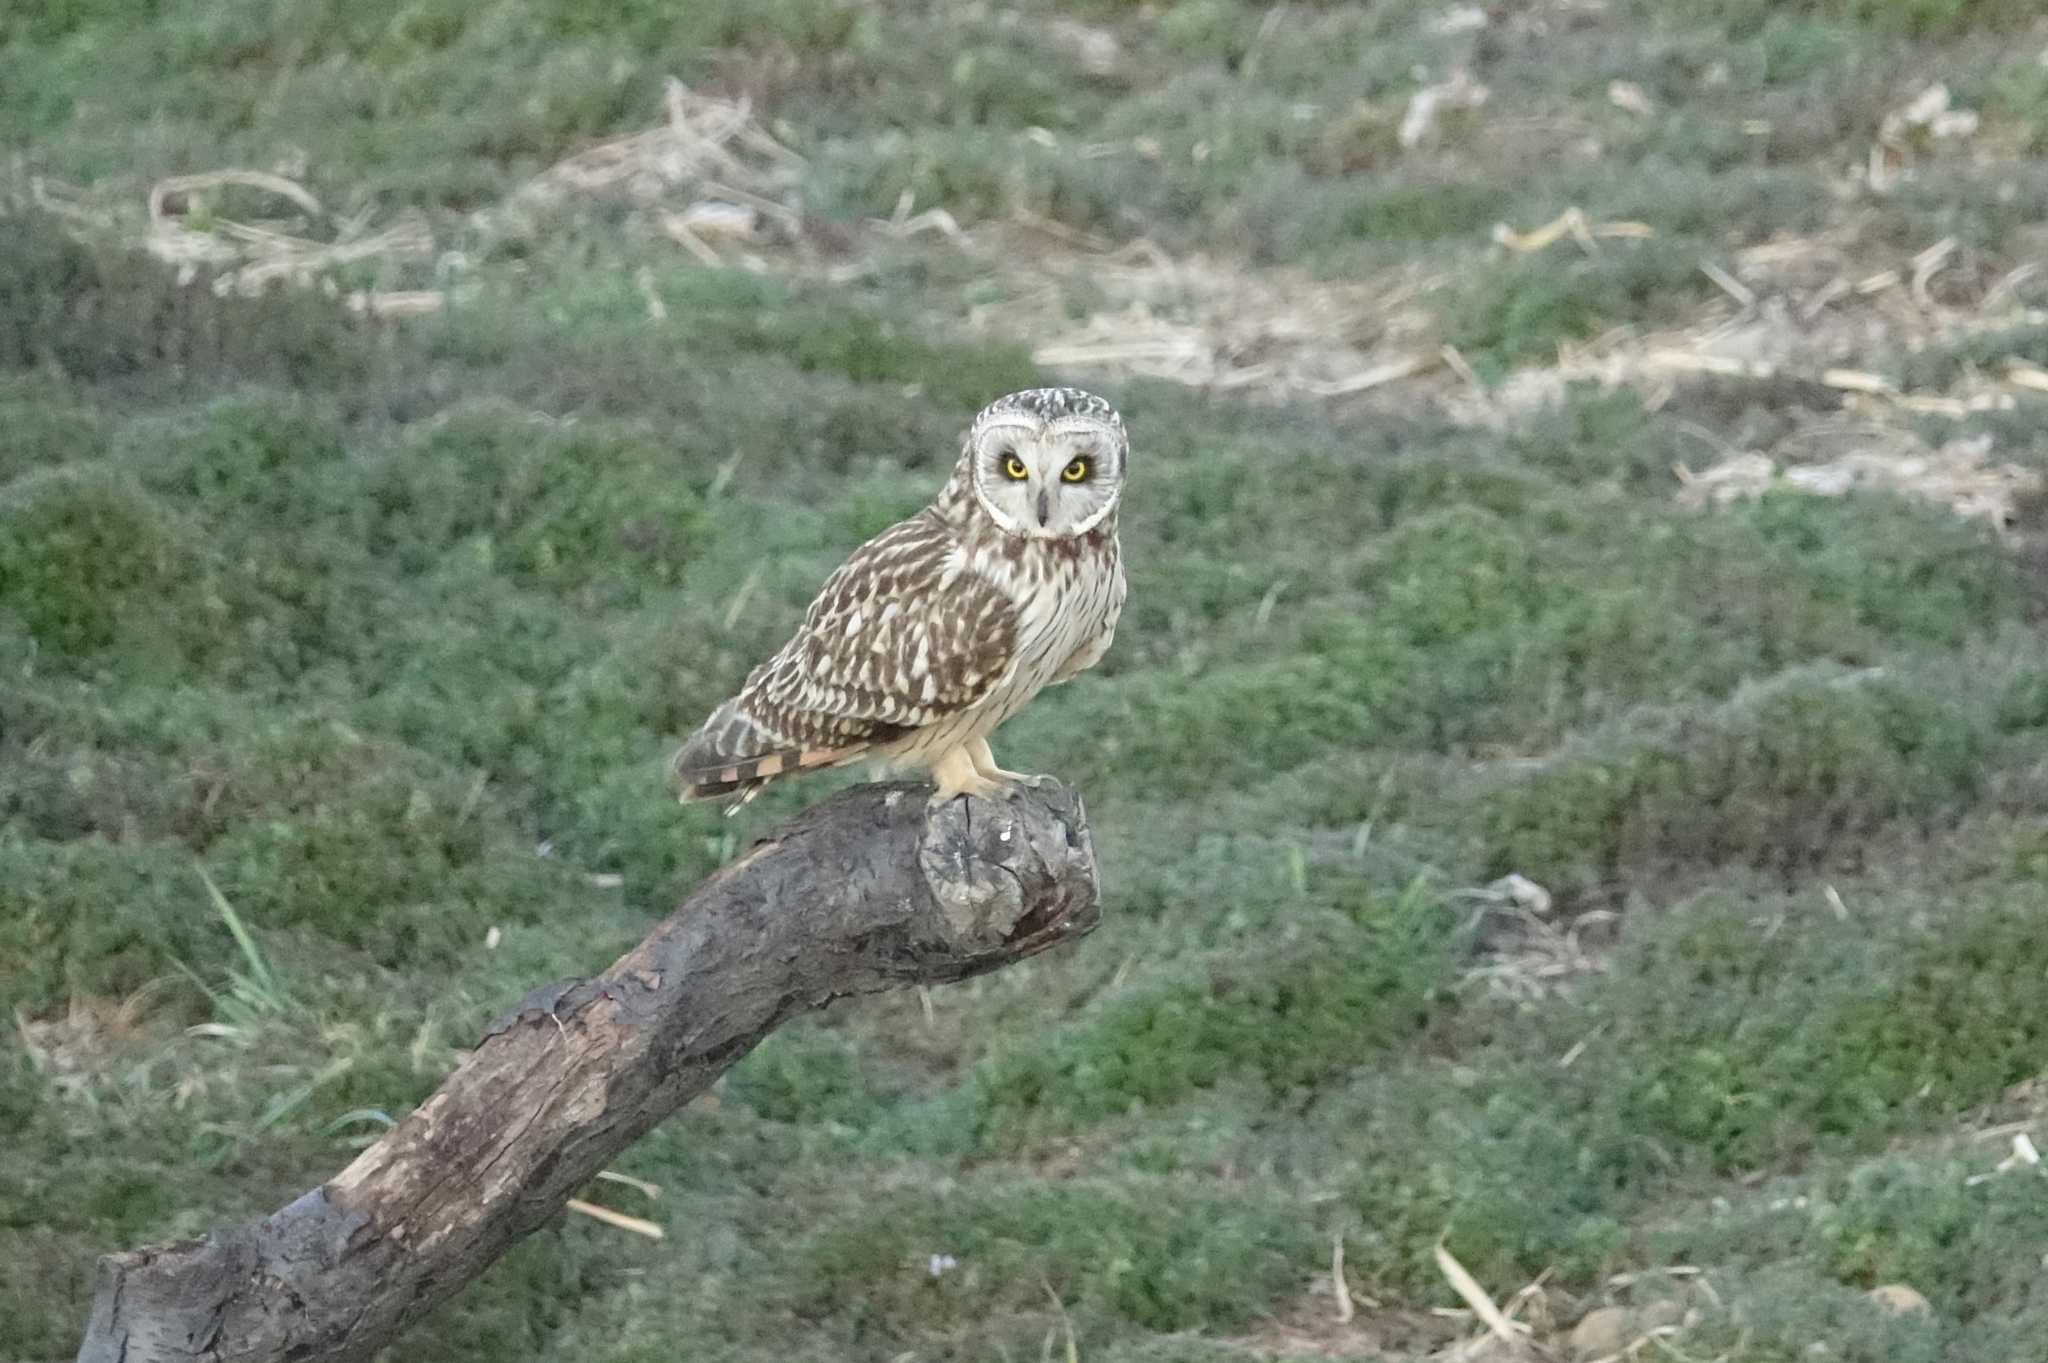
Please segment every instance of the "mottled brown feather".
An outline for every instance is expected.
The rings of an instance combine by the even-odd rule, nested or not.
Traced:
[[[992,582],[959,566],[956,531],[928,510],[889,528],[856,550],[827,580],[792,639],[751,673],[738,694],[715,712],[676,756],[675,767],[685,801],[745,791],[789,771],[841,762],[974,704],[1000,679],[1016,652],[1016,619],[1012,603]]]

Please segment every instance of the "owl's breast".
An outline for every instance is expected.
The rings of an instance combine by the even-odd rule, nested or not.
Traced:
[[[1077,555],[1062,547],[1023,555],[1012,570],[1011,587],[1017,610],[1017,640],[1015,666],[1009,689],[1021,703],[1049,683],[1071,659],[1113,627],[1121,577],[1114,538]]]

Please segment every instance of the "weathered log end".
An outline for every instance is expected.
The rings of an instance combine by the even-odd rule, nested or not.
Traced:
[[[365,1359],[479,1274],[514,1242],[546,1221],[617,1153],[690,1100],[785,1020],[845,996],[983,975],[1090,932],[1100,920],[1097,867],[1079,793],[1045,779],[997,800],[957,799],[934,809],[925,786],[874,783],[847,790],[784,825],[715,874],[602,975],[540,987],[498,1019],[438,1091],[334,1177],[261,1221],[219,1229],[206,1236],[102,1257],[79,1363],[246,1363]]]
[[[1001,802],[955,800],[928,814],[919,853],[920,871],[952,937],[946,946],[969,966],[953,979],[993,969],[1094,929],[1100,919],[1099,892],[1093,846],[1080,793],[1048,780]],[[923,804],[922,790],[914,788],[901,798]]]

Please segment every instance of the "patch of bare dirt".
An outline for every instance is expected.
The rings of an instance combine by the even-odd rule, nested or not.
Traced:
[[[1697,473],[1680,464],[1680,502],[1692,506],[1719,506],[1754,498],[1778,487],[1818,496],[1836,496],[1863,489],[1883,490],[1946,504],[1962,518],[1985,521],[2003,534],[2019,524],[2021,502],[2044,492],[2042,473],[2008,462],[1992,462],[1993,438],[1988,434],[1950,440],[1931,449],[1913,431],[1876,425],[1860,428],[1852,447],[1827,459],[1784,463],[1756,450],[1734,454]]]
[[[1344,1277],[1341,1254],[1334,1259],[1331,1274],[1282,1306],[1259,1330],[1223,1342],[1256,1359],[1284,1363],[1336,1360],[1379,1363],[1539,1363],[1543,1360],[1571,1360],[1575,1363],[1613,1363],[1655,1357],[1686,1357],[1675,1349],[1683,1335],[1721,1305],[1699,1268],[1685,1264],[1608,1278],[1599,1297],[1585,1300],[1550,1285],[1547,1272],[1498,1301],[1441,1246],[1437,1264],[1463,1306],[1422,1308],[1385,1304],[1361,1293]]]
[[[641,132],[608,139],[566,158],[529,181],[506,204],[484,215],[484,225],[501,230],[533,230],[532,218],[542,212],[597,199],[620,199],[649,211],[663,233],[708,266],[741,263],[765,269],[770,253],[796,253],[806,240],[795,192],[806,162],[754,119],[748,102],[695,93],[673,77],[665,85],[662,121]]]
[[[1009,269],[1009,297],[978,310],[969,320],[974,329],[1026,339],[1038,364],[1068,373],[1164,379],[1207,391],[1239,393],[1265,400],[1342,397],[1413,378],[1442,364],[1431,339],[1434,317],[1420,300],[1440,282],[1419,269],[1395,270],[1372,280],[1332,283],[1293,269],[1251,270],[1206,255],[1175,257],[1143,239],[1115,251],[1098,252],[1042,247]],[[1103,298],[1102,306],[1077,325],[1067,315],[1063,283],[1076,281]],[[991,253],[1018,262],[1020,253],[1006,250]]]
[[[161,1030],[150,1027],[149,1010],[157,991],[148,987],[120,1000],[74,995],[61,1014],[40,1018],[19,1007],[15,1014],[16,1033],[24,1053],[40,1073],[67,1096],[84,1096],[106,1085],[113,1073],[136,1058]]]
[[[1738,251],[1727,265],[1704,259],[1701,268],[1724,295],[1685,327],[1645,334],[1627,328],[1562,351],[1556,364],[1519,369],[1494,390],[1450,396],[1454,413],[1476,424],[1499,425],[1556,400],[1574,383],[1637,384],[1656,406],[1690,379],[1791,380],[1834,395],[1847,410],[1877,415],[1954,417],[2014,407],[2021,398],[2048,391],[2048,374],[2026,362],[2008,361],[1993,372],[1969,371],[1944,391],[1906,391],[1897,378],[1871,366],[1878,357],[1985,339],[2048,322],[2048,310],[2022,304],[2022,291],[2040,271],[2031,263],[1998,273],[1961,250],[1952,236],[1893,262],[1858,261],[1851,253],[1852,227],[1826,237],[1776,239]]]
[[[1226,1341],[1252,1358],[1284,1363],[1325,1363],[1329,1360],[1426,1359],[1457,1343],[1462,1333],[1457,1322],[1424,1310],[1383,1305],[1368,1298],[1356,1299],[1348,1316],[1340,1311],[1327,1282],[1287,1303],[1256,1331]]]
[[[468,224],[484,237],[538,234],[550,216],[596,202],[623,202],[640,211],[657,230],[706,265],[796,269],[815,262],[795,195],[805,162],[755,121],[747,102],[697,94],[672,78],[666,85],[661,120],[646,130],[593,144],[535,176],[502,203],[472,215]],[[437,279],[459,275],[462,255],[442,247],[425,218],[408,213],[382,225],[330,209],[300,182],[306,167],[287,162],[268,169],[228,168],[165,179],[152,186],[139,232],[131,208],[99,202],[87,192],[41,178],[30,181],[31,202],[89,232],[130,234],[187,282],[205,272],[215,293],[253,295],[277,285],[341,294],[333,276],[343,267],[372,263],[429,262]],[[386,318],[436,313],[446,304],[446,290],[355,290],[342,299],[352,310]],[[234,217],[224,210],[228,195],[238,207]]]

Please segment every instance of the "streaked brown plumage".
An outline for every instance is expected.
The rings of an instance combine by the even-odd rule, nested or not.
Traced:
[[[1106,401],[1075,389],[1039,389],[1009,395],[984,409],[968,432],[952,478],[930,506],[860,546],[828,579],[791,640],[750,674],[738,694],[718,706],[678,752],[673,764],[683,800],[737,795],[742,803],[775,778],[863,758],[932,772],[938,801],[962,793],[992,795],[1018,777],[995,766],[986,737],[1046,685],[1062,682],[1097,662],[1109,646],[1126,592],[1115,526],[1129,449],[1120,418]]]

